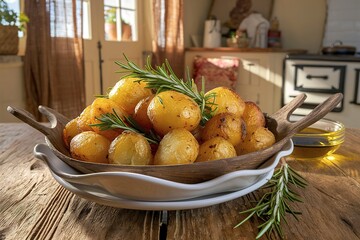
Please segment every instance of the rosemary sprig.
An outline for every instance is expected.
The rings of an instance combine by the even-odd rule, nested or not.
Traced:
[[[280,237],[283,238],[283,234],[281,226],[281,219],[286,223],[285,214],[289,213],[297,219],[297,215],[302,213],[292,210],[289,205],[289,202],[302,202],[299,195],[289,188],[292,185],[303,188],[307,186],[306,180],[296,172],[284,161],[281,167],[275,172],[273,176],[265,187],[271,189],[271,191],[265,194],[260,200],[255,207],[239,213],[251,213],[246,218],[234,227],[234,228],[238,227],[251,218],[255,213],[260,218],[266,222],[258,226],[260,230],[256,238],[257,240],[266,233],[270,234],[273,232],[277,232]]]
[[[148,133],[138,125],[135,121],[135,120],[130,117],[124,117],[126,121],[126,123],[113,109],[113,113],[110,113],[102,114],[100,118],[96,118],[101,122],[96,124],[91,124],[91,126],[95,126],[100,128],[101,131],[112,129],[119,129],[126,130],[138,133],[144,136],[150,144],[151,143],[158,144],[160,140],[160,137],[156,135],[151,129]]]
[[[202,124],[209,120],[212,116],[212,112],[211,108],[214,104],[215,98],[215,94],[209,94],[205,96],[204,89],[204,81],[202,81],[202,88],[200,92],[198,90],[194,81],[190,76],[189,71],[187,71],[187,81],[178,78],[172,69],[167,59],[162,66],[156,66],[154,69],[151,64],[151,59],[149,55],[144,70],[131,61],[124,55],[127,63],[123,63],[118,61],[114,62],[121,67],[124,71],[116,71],[119,73],[126,73],[125,77],[130,77],[139,78],[139,81],[143,81],[147,83],[148,88],[154,89],[158,92],[169,90],[173,90],[184,94],[188,96],[194,100],[199,106],[201,110],[202,116]]]

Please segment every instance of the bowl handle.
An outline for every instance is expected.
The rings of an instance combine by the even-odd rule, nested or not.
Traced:
[[[271,118],[275,119],[277,123],[277,127],[276,131],[281,138],[286,136],[290,137],[301,130],[311,125],[324,117],[328,113],[332,110],[340,103],[343,98],[343,93],[336,93],[331,96],[323,102],[316,106],[309,114],[305,116],[300,120],[296,122],[290,122],[289,119],[290,115],[294,112],[296,108],[300,106],[304,101],[306,97],[306,94],[301,94],[291,102],[285,106],[277,112],[272,115]]]
[[[19,119],[36,129],[42,133],[46,136],[53,136],[59,133],[58,132],[58,131],[63,129],[63,128],[69,120],[64,116],[49,108],[43,106],[39,106],[38,108],[41,113],[46,116],[49,121],[50,125],[50,128],[48,125],[41,122],[38,122],[32,114],[22,109],[19,109],[11,106],[7,106],[7,111]]]

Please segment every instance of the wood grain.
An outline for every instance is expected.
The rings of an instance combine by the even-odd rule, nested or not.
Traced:
[[[286,239],[316,239],[321,240],[360,239],[360,136],[360,130],[348,129],[346,133],[346,140],[342,147],[330,159],[312,159],[300,160],[289,157],[285,158],[288,163],[307,180],[308,186],[304,189],[295,189],[303,198],[304,203],[291,204],[295,210],[302,212],[298,221],[290,215],[287,219],[289,226],[282,224]],[[231,228],[245,217],[238,213],[253,206],[250,202],[254,200],[259,200],[264,190],[258,190],[244,197],[223,204],[210,207],[184,211],[177,211],[169,213],[168,239],[197,239],[201,236],[206,236],[213,239],[255,239],[257,232],[256,227],[261,220],[253,218],[244,225],[236,229]],[[271,238],[278,239],[275,235]]]
[[[32,151],[36,143],[45,142],[42,134],[22,123],[15,124],[0,124],[0,239],[144,239],[159,239],[161,222],[159,212],[120,209],[104,206],[82,199],[67,191],[54,180],[46,167],[41,161],[34,158]],[[325,159],[312,159],[302,160],[286,157],[287,162],[308,181],[308,188],[295,190],[303,197],[304,203],[290,204],[294,209],[303,212],[298,221],[290,216],[287,219],[289,226],[283,224],[285,239],[314,239],[325,240],[360,239],[360,129],[346,129],[345,142],[331,158]],[[254,239],[258,231],[257,227],[262,221],[255,217],[238,228],[232,228],[246,216],[238,213],[253,206],[255,201],[259,200],[265,190],[258,190],[238,199],[209,207],[190,210],[168,212],[167,231],[162,239],[225,239],[229,240],[246,239]],[[271,236],[271,239],[281,239],[277,236]]]
[[[79,198],[62,187],[53,179],[45,164],[33,157],[33,147],[38,143],[44,143],[44,136],[29,126],[21,124],[0,124],[0,239],[109,239],[158,239],[160,221],[158,212],[120,209],[104,206]]]

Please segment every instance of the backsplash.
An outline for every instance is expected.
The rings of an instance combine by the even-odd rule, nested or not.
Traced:
[[[328,13],[323,42],[323,46],[331,46],[332,43],[338,40],[342,41],[343,44],[349,46],[354,46],[357,48],[357,52],[360,52],[360,0],[328,0]]]

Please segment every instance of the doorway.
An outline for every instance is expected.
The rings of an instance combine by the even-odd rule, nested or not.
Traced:
[[[132,61],[141,66],[143,63],[143,53],[146,49],[144,35],[145,31],[143,22],[145,21],[143,6],[143,1],[135,0],[106,0],[102,1],[96,0],[84,0],[84,50],[85,72],[86,105],[90,105],[94,99],[94,96],[106,94],[111,87],[121,78],[121,74],[115,72],[120,70],[114,61],[124,61],[124,54]]]

